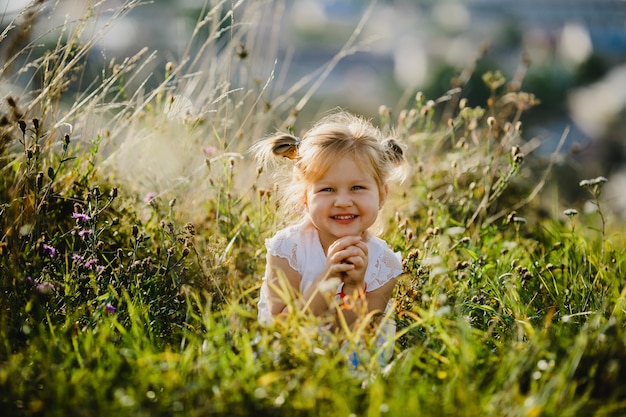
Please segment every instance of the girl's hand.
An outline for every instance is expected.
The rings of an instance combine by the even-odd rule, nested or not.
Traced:
[[[349,236],[340,238],[329,247],[327,255],[327,261],[325,269],[326,278],[335,277],[339,277],[344,282],[344,286],[348,286],[354,289],[363,288],[364,284],[365,274],[368,262],[367,246],[360,236]]]
[[[361,241],[347,249],[349,251],[354,253],[354,255],[347,257],[343,262],[353,266],[354,268],[345,272],[342,277],[341,277],[344,283],[344,290],[352,287],[355,289],[363,288],[365,284],[365,275],[368,263],[368,256],[367,245],[362,241]]]

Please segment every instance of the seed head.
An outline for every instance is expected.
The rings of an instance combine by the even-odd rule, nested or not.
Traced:
[[[249,52],[248,51],[243,43],[240,43],[236,48],[236,55],[242,60],[248,57]]]
[[[398,116],[398,123],[400,124],[404,124],[406,121],[408,113],[406,109],[402,109],[404,110],[401,110]]]

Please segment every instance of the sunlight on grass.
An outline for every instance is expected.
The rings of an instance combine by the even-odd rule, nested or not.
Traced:
[[[539,102],[500,73],[471,74],[483,80],[492,95],[482,106],[470,107],[456,83],[443,97],[426,97],[420,93],[396,114],[382,105],[377,122],[383,130],[396,132],[405,144],[412,169],[409,179],[392,193],[384,211],[385,239],[402,254],[404,270],[395,291],[397,333],[391,361],[381,361],[382,350],[367,322],[339,335],[324,329],[324,323],[297,312],[264,327],[257,323],[256,307],[265,257],[262,241],[287,220],[276,216],[276,187],[245,153],[251,143],[276,129],[310,124],[300,113],[318,83],[277,94],[273,58],[264,61],[262,44],[247,44],[262,22],[274,20],[284,5],[278,1],[218,2],[204,9],[181,61],[157,66],[158,52],[144,49],[125,59],[105,63],[92,81],[83,73],[88,55],[103,32],[88,38],[86,29],[102,12],[102,3],[93,3],[78,20],[47,32],[55,41],[8,45],[15,53],[0,69],[3,98],[0,129],[0,405],[4,415],[307,415],[462,415],[466,416],[619,415],[626,410],[625,370],[626,262],[624,228],[602,202],[603,176],[578,184],[589,193],[588,207],[559,207],[546,215],[539,199],[559,151],[546,164],[532,155],[538,143],[524,136],[522,114]],[[360,45],[358,33],[366,18],[329,66],[314,74],[320,77]],[[140,2],[128,1],[110,16],[112,25]],[[0,37],[2,44],[15,40],[5,34],[24,29],[17,20]]]

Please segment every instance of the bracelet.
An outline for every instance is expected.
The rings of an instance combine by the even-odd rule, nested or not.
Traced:
[[[337,294],[341,300],[343,300],[345,299],[347,295],[345,294],[343,290],[343,285],[341,289]],[[367,290],[367,284],[365,283],[363,288],[362,293],[360,293],[358,298],[362,298],[365,294]]]

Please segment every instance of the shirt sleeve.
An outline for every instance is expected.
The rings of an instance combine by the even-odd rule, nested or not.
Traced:
[[[298,244],[293,238],[291,229],[284,229],[273,237],[265,240],[265,243],[268,254],[278,257],[286,259],[290,267],[301,274],[303,272],[299,270],[297,259]]]
[[[375,256],[369,266],[366,278],[367,288],[368,291],[372,291],[381,287],[391,280],[396,278],[403,272],[402,265],[401,256],[399,252],[393,252],[382,239],[376,239],[373,245]]]

